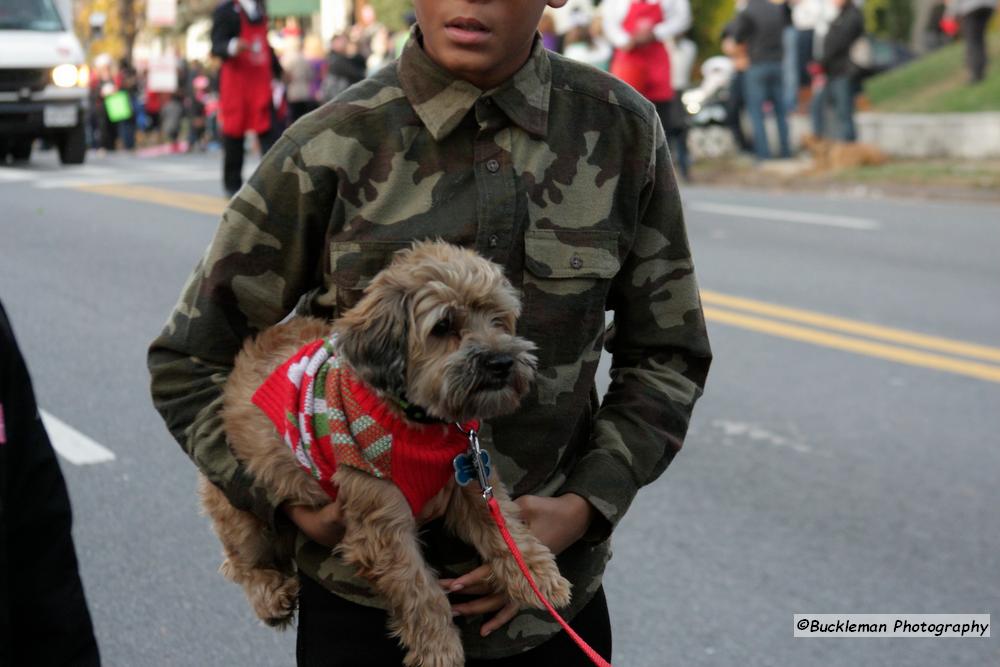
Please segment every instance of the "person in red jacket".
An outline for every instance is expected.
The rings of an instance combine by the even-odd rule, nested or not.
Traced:
[[[214,11],[211,35],[212,53],[222,59],[219,89],[220,118],[224,152],[223,183],[227,195],[232,196],[241,186],[245,136],[247,132],[254,132],[259,139],[262,152],[266,152],[277,139],[277,132],[273,122],[272,79],[280,78],[281,68],[276,57],[267,40],[268,19],[262,0],[224,0]]]

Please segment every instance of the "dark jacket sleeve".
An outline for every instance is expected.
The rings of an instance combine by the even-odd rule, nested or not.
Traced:
[[[856,7],[848,7],[831,25],[829,31],[823,41],[822,54],[820,62],[830,76],[841,76],[849,73],[850,69],[849,53],[854,42],[864,34],[863,16]]]
[[[239,37],[240,31],[240,23],[239,16],[233,9],[232,2],[227,1],[218,5],[213,12],[211,34],[211,53],[224,60],[229,58],[228,45],[233,38]]]
[[[100,665],[99,655],[79,573],[71,532],[72,517],[67,489],[55,455],[40,418],[27,369],[2,306],[0,305],[0,481],[0,665]]]
[[[224,60],[229,59],[231,55],[228,50],[231,40],[240,36],[241,24],[239,15],[233,8],[233,3],[227,0],[216,7],[213,13],[211,33],[211,53]],[[274,50],[270,48],[272,73],[273,78],[280,79],[283,72],[280,62]]]
[[[730,36],[739,43],[744,43],[748,42],[752,35],[754,30],[754,25],[747,11],[743,10],[733,19],[727,27]]]

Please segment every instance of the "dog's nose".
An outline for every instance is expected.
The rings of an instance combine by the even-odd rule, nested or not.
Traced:
[[[484,366],[486,370],[494,376],[503,378],[507,376],[514,364],[514,360],[512,356],[508,354],[498,354],[484,359]]]

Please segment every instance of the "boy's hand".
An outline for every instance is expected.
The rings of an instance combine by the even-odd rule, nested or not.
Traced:
[[[636,24],[635,29],[632,35],[632,41],[637,45],[642,45],[647,44],[655,40],[655,35],[653,31],[655,25],[652,21],[646,20],[642,20]]]
[[[585,499],[576,494],[569,493],[558,497],[550,498],[534,496],[522,496],[515,501],[520,507],[523,520],[534,535],[553,552],[557,555],[582,538],[588,530],[595,510]],[[480,634],[484,637],[506,624],[516,615],[520,608],[519,603],[510,601],[504,593],[498,593],[493,590],[491,568],[487,563],[455,579],[444,579],[439,582],[445,591],[482,596],[473,600],[453,605],[453,614],[465,616],[498,612],[481,627]]]
[[[319,508],[309,506],[284,503],[281,506],[291,521],[308,537],[313,541],[331,548],[336,547],[342,539],[346,529],[344,525],[341,504],[339,500]],[[417,519],[419,525],[443,516],[455,489],[454,479],[426,503]]]
[[[345,531],[340,502],[333,502],[320,508],[285,503],[281,505],[289,519],[311,540],[330,548],[336,547],[343,538]]]

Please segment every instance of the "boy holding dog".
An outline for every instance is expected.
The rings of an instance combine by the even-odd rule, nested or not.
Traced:
[[[243,340],[280,321],[289,313],[336,318],[356,303],[369,279],[415,239],[438,238],[471,248],[502,266],[524,298],[518,333],[538,345],[536,387],[516,414],[484,423],[481,434],[533,533],[557,555],[561,573],[573,583],[573,601],[561,613],[598,652],[610,659],[611,633],[600,577],[610,556],[609,536],[639,489],[660,475],[680,448],[711,359],[680,203],[664,135],[653,105],[612,77],[544,51],[535,31],[544,7],[561,7],[567,0],[414,0],[418,23],[399,61],[345,92],[289,129],[230,203],[220,227],[149,356],[154,402],[185,451],[234,506],[254,514],[276,540],[290,539],[301,581],[297,651],[299,664],[399,665],[403,652],[385,630],[385,616],[365,582],[330,553],[342,533],[336,503],[319,510],[277,505],[236,460],[224,439],[219,412],[223,384]],[[442,585],[455,598],[454,610],[470,665],[590,664],[545,612],[522,610],[491,590],[489,568],[478,564],[474,553],[432,520],[423,530],[426,556],[442,574]],[[593,381],[603,345],[613,353],[613,385],[598,406]],[[605,308],[616,311],[614,325],[605,331]]]

